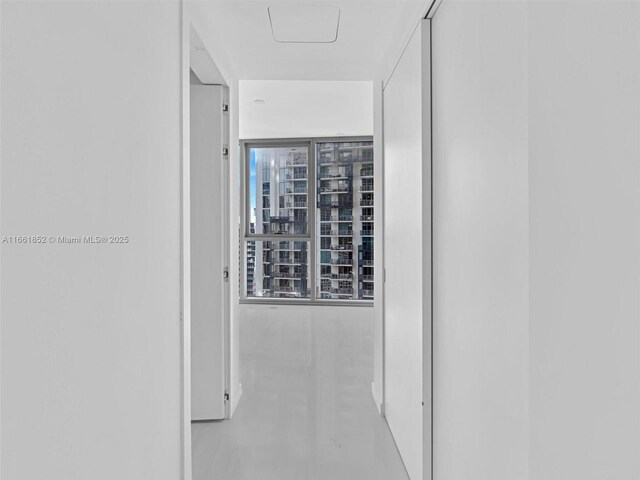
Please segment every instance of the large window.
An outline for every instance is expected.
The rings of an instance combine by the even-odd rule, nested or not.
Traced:
[[[322,139],[255,141],[243,142],[244,181],[243,186],[243,273],[241,294],[245,298],[294,299],[300,301],[373,301],[374,279],[373,246],[374,214],[373,143],[369,137],[345,140]]]

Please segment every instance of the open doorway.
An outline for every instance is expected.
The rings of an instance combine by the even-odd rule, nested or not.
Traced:
[[[231,146],[231,261],[232,317],[240,329],[233,342],[240,341],[240,374],[243,384],[244,397],[231,421],[194,425],[194,478],[244,478],[421,479],[423,470],[416,467],[423,448],[422,437],[410,453],[414,456],[409,473],[404,451],[398,449],[385,418],[383,290],[382,235],[382,184],[383,85],[392,77],[400,58],[431,2],[404,2],[404,10],[391,3],[338,2],[339,31],[327,42],[285,41],[278,33],[278,15],[293,28],[295,35],[307,35],[318,19],[305,7],[294,16],[281,1],[276,6],[259,3],[214,2],[206,9],[218,29],[208,38],[219,54],[225,49],[232,77],[230,106],[240,132]],[[347,86],[368,88],[363,105],[353,105],[354,94],[342,96],[337,92]],[[421,315],[405,319],[423,332]],[[430,404],[412,399],[412,408],[430,410]],[[310,29],[299,28],[303,17],[311,22]],[[282,158],[270,157],[267,150],[280,151]],[[358,149],[365,149],[374,157],[366,159]],[[414,431],[424,431],[418,417]],[[367,128],[353,126],[366,118]],[[272,238],[253,238],[261,231]],[[422,283],[414,282],[411,287],[420,291]],[[420,229],[424,218],[415,218]],[[407,213],[417,205],[405,205]],[[408,252],[412,245],[398,246]],[[406,268],[422,269],[417,263]],[[276,13],[273,6],[286,7]]]
[[[219,478],[260,478],[405,479],[407,475],[391,434],[371,395],[374,372],[374,284],[376,277],[374,262],[374,143],[374,84],[370,81],[241,81],[239,86],[241,187],[237,200],[241,202],[240,313],[240,367],[244,396],[232,421],[194,425],[194,479]]]
[[[192,423],[197,422],[211,422],[223,420],[231,416],[229,397],[231,370],[230,352],[229,225],[229,138],[230,134],[228,81],[224,78],[193,26],[187,24],[189,34],[183,66],[183,137],[184,141],[182,199],[182,275],[183,375],[184,389],[182,418],[183,424],[183,476],[188,479],[192,477]]]

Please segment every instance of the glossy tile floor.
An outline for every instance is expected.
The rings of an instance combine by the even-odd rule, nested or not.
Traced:
[[[372,363],[372,309],[355,307],[271,307],[241,306],[241,372],[244,394],[233,420],[207,423],[194,423],[192,427],[193,480],[408,480],[407,475],[385,420],[378,414],[371,395]]]

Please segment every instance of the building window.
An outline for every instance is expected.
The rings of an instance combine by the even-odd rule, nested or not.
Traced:
[[[374,279],[373,250],[374,187],[373,144],[370,138],[343,140],[310,139],[291,141],[243,141],[244,168],[243,197],[246,201],[243,211],[243,249],[244,255],[242,296],[247,299],[256,298],[331,301],[373,301]]]

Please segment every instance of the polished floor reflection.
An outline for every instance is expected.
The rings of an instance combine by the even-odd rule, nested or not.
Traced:
[[[385,420],[378,414],[371,395],[372,363],[372,309],[353,307],[263,307],[241,306],[241,373],[244,395],[232,421],[192,424],[193,480],[408,480],[407,475]]]

